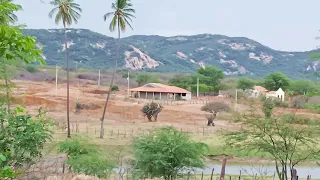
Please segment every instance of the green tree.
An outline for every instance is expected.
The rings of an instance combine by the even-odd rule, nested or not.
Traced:
[[[237,87],[238,88],[244,90],[248,89],[252,89],[254,85],[254,82],[251,80],[247,78],[241,78],[238,80]]]
[[[277,91],[279,88],[283,88],[281,89],[285,90],[289,87],[291,80],[284,74],[280,72],[278,72],[270,74],[264,78],[264,87],[269,90],[273,91]]]
[[[104,138],[104,129],[103,127],[104,119],[107,107],[109,101],[110,95],[114,80],[118,65],[119,56],[120,44],[120,39],[121,31],[125,32],[128,25],[131,29],[133,29],[130,23],[133,20],[130,18],[135,18],[135,16],[131,14],[136,12],[135,11],[132,7],[132,4],[130,0],[116,0],[111,6],[113,10],[113,12],[106,13],[104,16],[104,21],[106,21],[108,17],[113,16],[111,22],[109,26],[109,31],[114,32],[117,28],[118,32],[118,45],[116,59],[114,70],[111,81],[104,108],[103,115],[102,113],[101,123],[100,138]]]
[[[199,83],[202,84],[206,84],[207,86],[211,86],[213,91],[217,91],[221,90],[219,88],[221,84],[221,81],[224,77],[223,71],[219,69],[214,66],[210,66],[203,68],[199,68],[196,75],[192,76],[192,80],[193,84],[196,84],[197,82],[197,78],[199,78]]]
[[[67,164],[70,165],[72,170],[77,173],[82,173],[86,175],[95,176],[99,178],[107,178],[111,174],[112,170],[115,166],[114,166],[113,162],[108,159],[99,151],[99,146],[95,145],[97,144],[89,143],[89,138],[79,137],[75,137],[66,139],[65,141],[59,143],[59,152],[66,153],[68,158],[67,160]]]
[[[264,153],[274,158],[277,174],[280,180],[288,180],[288,175],[294,167],[303,162],[313,159],[319,159],[319,147],[314,145],[319,141],[319,126],[315,125],[309,126],[305,126],[303,128],[295,123],[301,122],[300,117],[291,114],[288,116],[261,116],[259,112],[254,109],[248,113],[239,117],[242,126],[247,127],[244,129],[226,133],[226,140],[228,146],[241,150]]]
[[[175,86],[185,89],[191,88],[190,87],[192,83],[192,80],[190,76],[191,75],[189,75],[178,74],[173,77],[173,78],[169,80],[169,84]]]
[[[0,111],[0,116],[1,118],[5,117],[6,124],[2,128],[0,132],[0,153],[6,157],[4,159],[2,156],[2,161],[0,169],[8,171],[12,176],[19,172],[19,168],[20,168],[26,165],[30,165],[36,162],[36,160],[42,156],[42,152],[45,143],[51,139],[51,132],[48,128],[53,124],[51,119],[44,116],[44,115],[34,118],[24,113],[24,109],[18,106],[14,110],[11,114],[7,114],[7,111]],[[7,169],[7,166],[12,167],[12,171]],[[0,107],[1,109],[4,107]]]
[[[152,81],[152,77],[150,75],[143,73],[145,74],[138,74],[137,78],[136,76],[136,82],[138,83],[138,87],[139,86],[145,85],[145,84],[150,82]]]
[[[312,81],[306,80],[296,80],[298,81],[293,81],[288,88],[289,90],[293,92],[294,95],[306,95],[307,93],[311,93],[317,91],[318,88],[316,87]]]
[[[13,13],[16,11],[22,10],[22,7],[20,5],[12,3],[12,0],[0,0],[0,25],[5,25],[14,24],[17,20],[18,22],[18,17]]]
[[[70,85],[69,78],[69,64],[68,51],[68,47],[67,40],[68,42],[67,35],[67,26],[71,26],[73,23],[77,23],[79,18],[81,17],[81,14],[82,10],[79,5],[74,2],[74,0],[53,0],[49,2],[51,3],[50,4],[55,7],[49,12],[49,17],[52,18],[55,14],[55,22],[57,26],[60,22],[62,22],[64,30],[64,34],[65,42],[64,47],[67,70],[67,127],[68,131],[67,133],[67,137],[71,138],[70,125],[70,118],[69,114],[70,110],[69,101],[69,83]]]
[[[8,106],[8,111],[10,111],[10,88],[14,85],[10,81],[11,76],[10,75],[10,67],[14,67],[19,66],[22,64],[27,64],[33,62],[38,61],[42,64],[45,64],[45,62],[41,55],[42,55],[41,50],[36,48],[36,42],[34,37],[28,36],[24,36],[19,28],[20,27],[11,27],[4,25],[0,25],[0,35],[2,43],[0,43],[0,78],[4,81],[5,85],[4,86],[6,94],[6,102]]]
[[[199,84],[199,92],[202,93],[208,92],[212,91],[213,88],[209,86],[208,86],[205,84]],[[193,92],[197,92],[197,85],[191,85],[191,91]]]
[[[133,145],[134,155],[135,159],[133,165],[135,175],[139,176],[139,178],[155,178],[155,177],[167,179],[176,179],[179,172],[191,168],[203,168],[204,164],[202,160],[207,146],[205,144],[196,142],[193,141],[190,136],[171,127],[164,128],[158,129],[150,132],[150,134],[138,136],[134,141]]]

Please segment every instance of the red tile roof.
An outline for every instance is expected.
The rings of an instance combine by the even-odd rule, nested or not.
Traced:
[[[141,87],[130,89],[129,90],[129,91],[138,92],[150,92],[173,93],[185,93],[189,94],[192,93],[184,89],[174,86],[170,86],[158,83],[149,83]]]
[[[269,91],[265,88],[261,86],[254,86],[253,88],[258,91],[261,92],[267,92]]]

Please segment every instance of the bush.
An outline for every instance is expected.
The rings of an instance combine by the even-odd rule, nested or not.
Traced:
[[[158,114],[162,111],[163,107],[161,104],[153,102],[149,103],[148,103],[144,105],[141,111],[145,117],[146,115],[149,121],[152,121],[152,117],[154,117],[155,122],[157,119]]]
[[[274,97],[273,101],[275,105],[275,107],[289,108],[287,107],[289,106],[287,102],[281,101],[281,99],[275,98]]]
[[[111,89],[111,91],[119,91],[119,87],[117,85],[113,85]]]
[[[313,113],[318,113],[319,115],[320,111],[320,103],[307,103],[303,105],[304,108],[312,110]]]
[[[26,71],[27,71],[31,73],[34,73],[39,71],[37,67],[35,66],[28,65],[27,67],[26,65],[26,69],[25,67]]]
[[[165,127],[167,128],[162,128],[151,131],[149,134],[139,136],[134,139],[133,147],[135,160],[134,159],[133,164],[134,174],[140,178],[149,177],[152,179],[156,177],[160,178],[169,179],[176,179],[179,173],[190,168],[203,168],[204,166],[202,159],[204,157],[207,146],[205,144],[196,142],[192,140],[190,136],[171,127]]]

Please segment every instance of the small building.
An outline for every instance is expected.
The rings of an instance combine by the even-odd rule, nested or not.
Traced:
[[[280,88],[276,91],[270,91],[266,93],[266,98],[268,98],[272,97],[281,99],[281,101],[284,101],[285,96],[285,92]]]
[[[149,83],[137,88],[129,89],[130,94],[131,92],[131,97],[134,97],[146,99],[167,99],[180,100],[178,99],[185,100],[191,100],[191,92],[181,88],[174,86],[170,86],[159,83]]]

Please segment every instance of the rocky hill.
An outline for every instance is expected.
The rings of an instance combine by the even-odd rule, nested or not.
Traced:
[[[261,77],[272,72],[280,71],[292,78],[297,78],[311,73],[319,68],[319,62],[312,63],[305,61],[311,52],[286,52],[274,50],[248,38],[240,37],[231,37],[220,35],[202,34],[191,36],[180,36],[170,37],[137,35],[124,38],[121,39],[120,58],[119,66],[123,68],[129,68],[133,70],[164,72],[193,72],[198,68],[210,65],[214,65],[224,70],[225,75],[248,75]],[[117,40],[85,29],[70,29],[68,32],[68,43],[71,66],[75,66],[76,62],[81,62],[78,66],[98,69],[105,69],[112,68],[114,65],[117,46]],[[27,29],[23,31],[27,35],[37,36],[37,46],[42,49],[48,65],[65,64],[64,53],[64,34],[62,30],[58,29]]]

